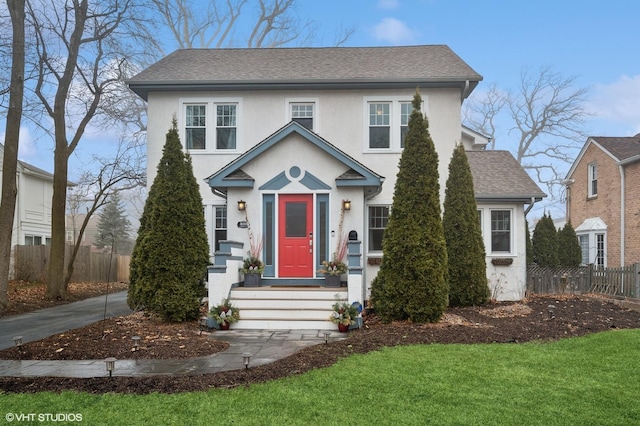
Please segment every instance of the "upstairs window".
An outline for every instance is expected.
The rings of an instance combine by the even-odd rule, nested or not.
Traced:
[[[186,121],[185,125],[186,147],[187,149],[191,150],[195,149],[202,150],[206,149],[206,105],[186,105]]]
[[[369,149],[390,148],[390,103],[371,103],[369,106]]]
[[[593,163],[588,165],[588,197],[596,197],[598,192],[597,183],[598,178],[597,173],[597,163]]]
[[[236,125],[237,109],[235,104],[218,104],[216,107],[216,148],[219,150],[236,150]]]
[[[185,98],[180,101],[182,106],[181,125],[181,136],[186,150],[193,154],[219,152],[234,151],[239,148],[239,120],[240,98]]]
[[[400,144],[401,148],[405,148],[405,139],[408,132],[408,124],[410,116],[413,111],[413,107],[411,103],[407,102],[401,102],[400,105],[401,112],[400,113]]]
[[[381,98],[375,97],[364,97],[364,119],[363,137],[364,141],[363,148],[365,152],[384,152],[399,153],[405,146],[405,140],[409,130],[408,126],[410,117],[413,111],[413,106],[410,98],[395,96]],[[425,106],[420,109],[426,113]],[[424,106],[427,100],[423,100]]]
[[[291,120],[296,122],[300,124],[309,130],[314,131],[314,103],[291,103]]]

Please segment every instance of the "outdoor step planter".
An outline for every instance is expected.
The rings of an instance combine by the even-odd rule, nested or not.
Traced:
[[[245,274],[244,277],[244,286],[247,287],[260,287],[261,285],[261,275],[259,274]]]
[[[336,287],[340,287],[340,275],[326,275],[325,278],[325,287],[332,287],[332,288]]]

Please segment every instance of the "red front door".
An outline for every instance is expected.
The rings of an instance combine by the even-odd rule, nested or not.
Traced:
[[[280,277],[313,277],[313,236],[312,232],[313,216],[313,196],[309,194],[297,194],[295,195],[280,195],[278,204],[279,256],[278,264]]]

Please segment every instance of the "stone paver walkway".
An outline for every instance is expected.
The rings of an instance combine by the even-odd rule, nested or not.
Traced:
[[[222,332],[212,332],[211,337],[221,341],[227,341],[230,345],[228,350],[210,356],[178,360],[117,360],[112,375],[120,376],[183,375],[213,373],[244,368],[243,353],[251,353],[250,367],[267,364],[288,356],[307,346],[325,343],[325,331],[317,330],[229,330]],[[22,335],[25,343],[86,325],[102,319],[104,315],[105,297],[94,298],[19,315],[0,318],[0,350],[14,345],[13,336]],[[108,376],[105,360],[95,360],[68,361],[52,360],[0,360],[0,376],[22,377],[44,376],[55,377],[99,377]],[[107,300],[107,317],[127,314],[131,312],[126,303],[126,292],[111,294]],[[335,331],[328,336],[329,340],[345,339],[346,335]]]

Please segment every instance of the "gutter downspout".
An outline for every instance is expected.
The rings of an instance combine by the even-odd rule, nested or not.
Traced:
[[[626,182],[624,168],[623,164],[619,164],[620,180],[621,186],[621,190],[620,197],[621,195],[620,212],[620,266],[623,267],[625,266],[625,190]]]
[[[536,202],[535,197],[531,197],[531,201],[529,205],[525,211],[524,212],[525,219],[526,217],[529,212],[533,207],[535,203]]]

